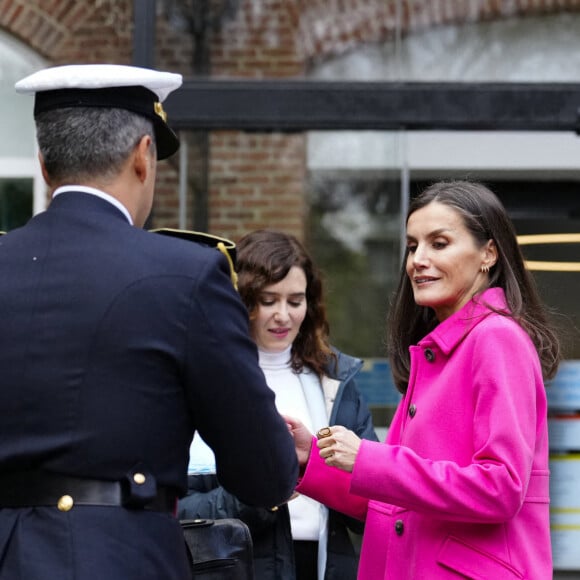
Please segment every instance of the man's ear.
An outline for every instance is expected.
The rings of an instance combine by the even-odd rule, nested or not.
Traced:
[[[146,181],[153,166],[151,156],[152,158],[152,140],[150,135],[144,135],[135,148],[134,155],[134,163],[133,163],[135,174],[142,184]]]
[[[43,156],[39,151],[38,156],[38,158],[40,165],[43,178],[46,184],[50,187],[51,187],[51,181],[47,172]]]

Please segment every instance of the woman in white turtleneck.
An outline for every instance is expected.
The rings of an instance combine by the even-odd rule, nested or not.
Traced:
[[[258,348],[259,361],[269,386],[276,394],[276,404],[280,413],[299,419],[313,432],[329,424],[344,424],[363,438],[376,440],[369,410],[356,386],[354,378],[362,365],[362,361],[341,353],[330,346],[328,339],[328,325],[324,306],[321,279],[304,247],[294,236],[270,230],[260,230],[247,235],[238,242],[236,266],[240,294],[249,312],[251,334]],[[255,576],[257,580],[352,580],[356,578],[357,558],[347,529],[362,534],[362,524],[328,509],[316,501],[298,494],[286,504],[265,510],[244,505],[222,488],[213,475],[190,475],[190,494],[179,502],[179,517],[238,517],[249,525],[254,545]],[[190,467],[199,463],[202,457],[199,447],[192,446]]]

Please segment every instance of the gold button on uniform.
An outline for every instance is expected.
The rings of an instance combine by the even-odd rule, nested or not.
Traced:
[[[136,484],[141,485],[146,482],[146,478],[144,474],[138,472],[133,475],[133,479]]]
[[[57,507],[60,511],[65,512],[70,511],[74,505],[74,501],[72,497],[69,495],[64,495],[59,498],[59,499],[57,503]]]

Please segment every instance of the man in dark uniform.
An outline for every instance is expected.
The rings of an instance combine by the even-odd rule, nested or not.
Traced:
[[[49,208],[24,226],[0,237],[0,567],[0,580],[184,580],[189,577],[182,533],[174,513],[176,498],[185,494],[189,444],[196,429],[216,453],[219,482],[243,501],[268,508],[290,498],[298,475],[294,446],[258,364],[256,348],[249,336],[246,310],[231,283],[227,259],[215,249],[142,230],[152,204],[157,159],[166,158],[178,149],[178,139],[166,123],[161,101],[182,82],[180,75],[112,65],[83,65],[45,69],[17,83],[17,91],[35,94],[35,116],[42,171],[53,197]]]

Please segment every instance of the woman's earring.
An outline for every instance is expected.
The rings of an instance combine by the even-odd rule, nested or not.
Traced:
[[[490,270],[489,266],[487,264],[483,264],[480,268],[480,271],[483,273],[488,273]]]

